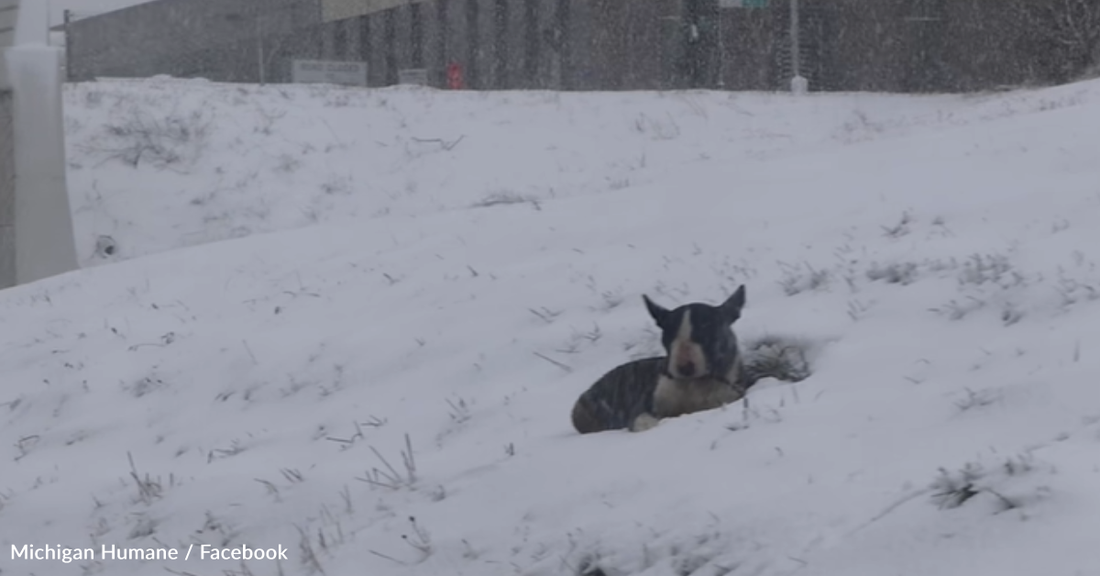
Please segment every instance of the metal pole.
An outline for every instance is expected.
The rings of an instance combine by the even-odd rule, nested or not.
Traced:
[[[800,43],[799,30],[800,26],[799,19],[799,0],[790,0],[790,31],[792,76],[796,78],[800,75]]]

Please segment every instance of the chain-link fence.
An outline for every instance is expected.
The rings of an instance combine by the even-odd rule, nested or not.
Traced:
[[[339,0],[163,0],[70,23],[67,35],[70,80],[84,80],[99,76],[147,76],[157,74],[235,82],[291,82],[293,59],[364,62],[369,86],[398,84],[405,70],[421,71],[430,86],[487,89],[630,90],[635,89],[718,88],[737,90],[787,89],[792,73],[792,46],[797,45],[799,69],[813,90],[930,91],[970,91],[1020,84],[1061,82],[1081,76],[1100,63],[1100,0],[798,0],[798,44],[791,42],[792,0],[419,0],[360,15],[325,21],[325,4]]]

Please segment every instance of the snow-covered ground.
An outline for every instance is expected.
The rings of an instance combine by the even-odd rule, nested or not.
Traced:
[[[1100,571],[1100,271],[1100,82],[994,95],[916,97],[879,95],[442,93],[427,90],[236,86],[161,80],[72,85],[66,94],[71,193],[83,271],[0,292],[0,445],[0,574],[196,574],[573,575],[601,569],[605,575],[1094,575]],[[744,282],[749,303],[735,327],[744,342],[769,334],[803,339],[813,347],[813,376],[797,384],[765,381],[741,404],[663,422],[648,432],[576,435],[568,420],[573,400],[608,368],[658,348],[641,293],[669,306],[695,300],[717,303]],[[288,549],[285,562],[197,560],[200,544]],[[97,559],[68,562],[12,559],[9,549],[26,545],[95,549]],[[100,559],[101,547],[190,549],[190,559],[146,562]]]

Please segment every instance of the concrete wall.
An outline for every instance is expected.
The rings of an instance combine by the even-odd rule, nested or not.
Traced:
[[[76,269],[77,263],[70,206],[67,189],[62,104],[61,50],[48,45],[48,5],[43,2],[21,4],[15,29],[14,45],[0,50],[7,64],[6,77],[0,91],[11,91],[0,103],[7,111],[4,131],[10,134],[3,152],[5,168],[0,169],[9,192],[4,202],[5,220],[9,225],[0,260],[9,283],[14,253],[14,283],[23,284]]]
[[[47,19],[44,4],[41,19],[41,35],[36,45],[17,38],[17,45],[6,50],[13,95],[13,127],[15,182],[14,220],[15,236],[16,282],[22,284],[76,269],[77,264],[71,211],[67,192],[62,100],[61,50],[47,45]],[[31,11],[24,7],[21,18]]]

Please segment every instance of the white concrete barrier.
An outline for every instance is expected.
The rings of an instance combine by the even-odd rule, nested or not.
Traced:
[[[61,50],[48,44],[49,29],[47,0],[0,0],[0,94],[0,119],[0,287],[23,284],[78,268],[67,188],[61,92],[62,87]]]

